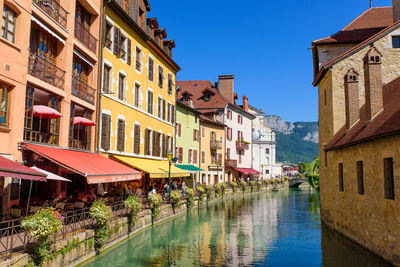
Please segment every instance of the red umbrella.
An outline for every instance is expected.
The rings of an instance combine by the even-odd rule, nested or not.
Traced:
[[[96,124],[96,123],[86,118],[82,117],[74,117],[73,120],[73,124],[76,125],[93,126],[97,125]]]
[[[43,118],[50,119],[54,119],[62,117],[62,114],[56,110],[50,107],[42,105],[34,105],[33,108],[33,116]]]

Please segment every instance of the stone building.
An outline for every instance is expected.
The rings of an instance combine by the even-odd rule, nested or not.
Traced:
[[[315,74],[313,86],[318,86],[319,92],[320,165],[321,215],[322,221],[331,227],[393,263],[400,264],[400,248],[398,241],[400,237],[399,218],[400,171],[399,156],[400,108],[399,104],[400,68],[400,1],[395,0],[392,8],[377,8],[368,10],[340,32],[326,39],[332,39],[343,34],[345,39],[336,38],[334,43],[329,44],[331,51],[347,45],[349,46],[336,56],[332,54],[329,58],[321,61],[321,47],[320,40],[313,42]],[[375,13],[375,19],[366,19],[370,13]],[[390,9],[393,13],[389,22],[387,13]],[[359,29],[347,30],[356,24]],[[348,44],[345,40],[356,40]]]
[[[256,117],[252,122],[252,149],[253,153],[252,160],[252,168],[260,172],[261,173],[260,178],[267,179],[275,178],[281,174],[281,166],[276,164],[276,141],[275,132],[269,127],[264,124],[264,119],[265,113],[261,109],[257,109],[249,104],[249,112]]]

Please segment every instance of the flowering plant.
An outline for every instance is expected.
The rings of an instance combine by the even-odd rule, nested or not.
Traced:
[[[107,207],[104,202],[100,200],[96,200],[92,205],[89,211],[89,215],[94,219],[96,220],[95,239],[95,249],[97,254],[99,253],[100,249],[111,234],[110,227],[110,222],[113,214],[111,209],[108,205]]]
[[[152,208],[152,221],[154,222],[156,220],[160,210],[160,206],[162,201],[162,197],[158,194],[150,194],[148,197],[149,201],[151,202],[153,207]]]
[[[190,210],[191,210],[194,204],[194,190],[191,188],[186,188],[185,193],[188,196],[187,201],[187,209]]]
[[[234,181],[232,181],[231,184],[233,192],[234,194],[237,190],[238,184]]]
[[[181,203],[181,193],[177,190],[172,190],[171,193],[171,197],[173,200],[173,208],[176,209],[174,208],[179,208]]]
[[[206,185],[205,189],[207,197],[207,201],[211,200],[212,196],[212,186],[210,185]]]
[[[203,186],[199,185],[196,188],[197,193],[198,191],[198,199],[199,205],[202,204],[203,198],[204,198],[205,190]]]
[[[227,186],[228,185],[224,182],[220,184],[221,186],[221,191],[223,197],[225,195],[225,191]]]
[[[246,191],[247,183],[245,181],[241,181],[240,185],[243,193]]]
[[[137,197],[133,196],[129,196],[125,201],[124,203],[125,207],[129,210],[130,214],[130,217],[128,218],[129,222],[129,231],[131,231],[131,229],[136,223],[138,218],[138,214],[141,209],[142,209],[142,205],[140,201]]]
[[[251,180],[253,181],[248,182],[250,183],[251,191],[252,193],[254,191],[255,187],[255,181]]]
[[[257,181],[257,189],[260,190],[262,185],[262,182],[261,181]]]

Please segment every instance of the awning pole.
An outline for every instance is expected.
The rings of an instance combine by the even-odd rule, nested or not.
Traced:
[[[29,206],[31,195],[32,188],[33,182],[33,180],[31,180],[29,192],[28,197],[27,207],[26,212],[26,216],[28,216]]]

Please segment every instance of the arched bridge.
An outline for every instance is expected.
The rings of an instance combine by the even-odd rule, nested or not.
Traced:
[[[292,188],[297,188],[303,183],[308,183],[308,179],[306,178],[293,178],[295,179],[290,179],[289,182],[289,187]]]

